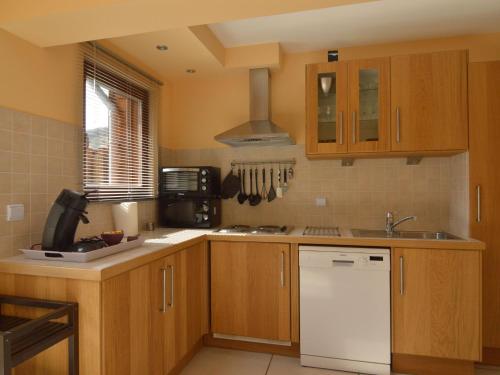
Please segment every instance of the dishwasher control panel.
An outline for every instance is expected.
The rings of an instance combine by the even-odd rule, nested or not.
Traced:
[[[390,270],[390,250],[387,248],[359,248],[323,246],[316,246],[299,246],[299,265],[304,266],[325,268],[334,267],[346,267],[358,269]]]

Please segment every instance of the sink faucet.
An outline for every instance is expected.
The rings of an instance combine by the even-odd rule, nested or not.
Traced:
[[[394,221],[394,216],[393,212],[389,211],[386,214],[386,231],[387,235],[391,235],[391,237],[393,233],[395,228],[402,223],[411,220],[415,220],[418,218],[415,216],[408,216],[400,219],[395,222]]]

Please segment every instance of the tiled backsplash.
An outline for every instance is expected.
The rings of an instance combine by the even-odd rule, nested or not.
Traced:
[[[73,125],[0,107],[0,257],[14,254],[16,249],[40,242],[48,211],[56,197],[63,188],[68,188],[81,191],[81,129]],[[79,224],[78,237],[98,234],[113,227],[110,204],[90,204],[88,208],[90,225]],[[25,205],[25,219],[21,221],[6,222],[6,204],[21,203]],[[155,202],[140,202],[139,209],[140,222],[155,221]]]
[[[260,224],[289,224],[299,226],[313,225],[322,226],[336,225],[349,228],[383,228],[385,223],[385,211],[395,211],[396,216],[417,215],[418,221],[403,224],[402,228],[410,229],[447,230],[460,235],[468,235],[467,160],[467,154],[448,157],[432,158],[423,158],[419,165],[406,165],[406,158],[382,159],[356,159],[352,167],[342,167],[340,160],[307,160],[303,145],[296,146],[248,148],[230,148],[195,150],[161,150],[161,165],[212,165],[221,167],[223,177],[229,172],[231,160],[296,159],[295,176],[289,183],[289,188],[283,199],[277,199],[270,203],[265,202],[256,207],[252,207],[247,204],[241,205],[234,199],[223,201],[223,223]],[[324,207],[315,207],[315,197],[325,197],[328,204]]]

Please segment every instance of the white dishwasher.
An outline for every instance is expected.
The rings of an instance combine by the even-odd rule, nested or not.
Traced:
[[[301,362],[302,366],[317,367],[368,374],[389,375],[391,359],[390,300],[390,250],[385,248],[368,248],[317,246],[304,246],[299,246],[300,286],[300,342]]]

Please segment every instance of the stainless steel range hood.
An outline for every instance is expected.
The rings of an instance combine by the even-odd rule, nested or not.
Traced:
[[[270,74],[268,68],[250,69],[250,121],[246,122],[227,131],[215,136],[215,140],[233,147],[252,146],[289,145],[294,144],[293,140],[287,132],[276,125],[270,120]]]

